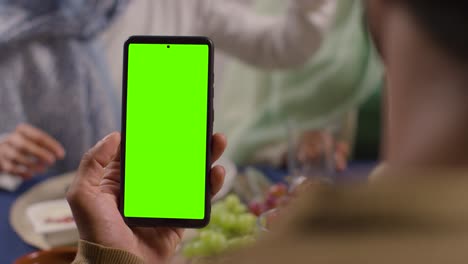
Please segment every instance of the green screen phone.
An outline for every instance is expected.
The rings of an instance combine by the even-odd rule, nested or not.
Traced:
[[[209,223],[210,207],[210,156],[213,114],[213,46],[211,41],[204,37],[179,37],[133,36],[128,39],[124,46],[124,56],[122,110],[121,168],[122,172],[120,210],[127,224],[134,226],[157,226],[202,227]]]

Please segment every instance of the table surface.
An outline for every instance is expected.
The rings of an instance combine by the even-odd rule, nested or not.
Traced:
[[[14,192],[0,191],[0,263],[5,264],[13,263],[15,259],[30,252],[36,251],[37,249],[25,243],[15,232],[12,228],[9,221],[10,209],[16,198],[38,183],[42,182],[50,176],[38,176],[22,184],[19,189]]]
[[[14,192],[10,192],[0,191],[0,264],[6,264],[13,263],[15,259],[26,254],[37,250],[37,249],[23,242],[19,236],[13,230],[9,222],[9,215],[11,206],[18,197],[33,186],[49,178],[50,176],[43,175],[35,178],[22,184],[18,190]],[[338,179],[346,181],[363,181],[376,164],[375,162],[364,161],[360,162],[355,162],[351,163],[347,171],[338,175]],[[286,175],[285,171],[266,166],[260,166],[259,169],[273,181],[279,181]]]

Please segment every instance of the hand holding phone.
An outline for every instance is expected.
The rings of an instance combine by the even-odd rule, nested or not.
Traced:
[[[118,207],[118,200],[120,193],[121,171],[119,146],[121,138],[119,133],[113,133],[98,143],[83,157],[76,176],[67,193],[67,198],[73,213],[81,239],[93,243],[110,248],[125,250],[144,260],[145,263],[166,263],[174,253],[183,233],[183,229],[168,227],[157,227],[151,228],[129,227],[122,218]],[[221,189],[225,172],[221,166],[217,166],[212,169],[209,179],[212,187],[211,198]],[[226,146],[226,140],[223,135],[216,134],[212,136],[211,164],[220,157]],[[172,168],[175,172],[177,167]],[[167,201],[156,201],[162,203]]]

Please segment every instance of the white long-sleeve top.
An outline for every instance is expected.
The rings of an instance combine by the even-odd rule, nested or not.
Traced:
[[[284,15],[280,16],[261,15],[253,10],[234,1],[204,0],[199,0],[198,11],[193,19],[194,23],[194,31],[211,37],[219,49],[250,64],[264,68],[287,68],[304,64],[320,46],[323,34],[335,9],[331,7],[334,1],[318,0],[302,1],[292,0],[289,7]]]
[[[160,35],[204,35],[213,39],[217,50],[220,50],[247,63],[266,69],[283,68],[289,68],[302,65],[317,51],[320,46],[323,34],[333,19],[333,15],[335,11],[336,0],[290,0],[288,10],[281,16],[260,15],[248,6],[242,4],[240,0],[132,0],[129,5],[128,9],[107,33],[104,38],[116,87],[120,87],[122,62],[122,46],[125,40],[131,35],[141,35],[145,34]],[[215,70],[219,71],[221,59],[216,61]]]

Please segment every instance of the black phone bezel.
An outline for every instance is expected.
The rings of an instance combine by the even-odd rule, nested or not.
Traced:
[[[201,36],[132,36],[124,43],[123,66],[122,91],[121,140],[121,172],[120,195],[119,204],[120,212],[127,225],[132,226],[150,227],[161,226],[192,228],[201,228],[207,225],[210,219],[211,205],[211,184],[210,180],[211,164],[211,153],[212,137],[214,113],[213,108],[214,59],[214,46],[212,42],[209,38]],[[126,125],[127,99],[127,84],[128,62],[128,55],[129,45],[134,43],[143,44],[191,44],[208,45],[209,49],[208,78],[208,88],[207,123],[206,148],[205,203],[205,210],[204,219],[185,219],[163,218],[149,218],[125,217],[124,210],[125,163]]]

